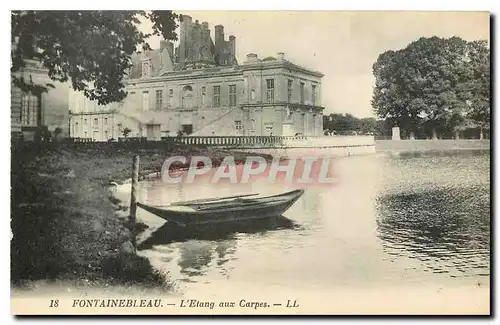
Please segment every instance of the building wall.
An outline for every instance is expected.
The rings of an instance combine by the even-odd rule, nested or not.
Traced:
[[[68,107],[68,95],[69,87],[67,84],[55,82],[50,80],[45,69],[42,69],[39,64],[32,61],[28,61],[25,68],[15,75],[19,77],[23,76],[25,80],[31,80],[36,84],[43,85],[49,83],[53,84],[56,88],[49,88],[48,92],[42,93],[39,98],[40,106],[38,114],[40,115],[36,125],[22,125],[22,116],[23,92],[11,83],[11,133],[17,133],[22,132],[25,140],[33,140],[36,128],[42,126],[47,126],[49,131],[53,132],[59,126],[62,130],[62,136],[68,136],[68,120],[69,116]]]
[[[192,135],[293,135],[298,133],[306,135],[322,135],[322,116],[320,104],[320,78],[311,76],[274,65],[264,67],[246,70],[241,67],[216,68],[193,71],[185,71],[173,72],[161,77],[146,79],[130,79],[127,84],[128,97],[120,104],[101,107],[86,100],[82,95],[74,96],[70,103],[72,113],[77,114],[86,114],[87,122],[80,116],[78,132],[71,132],[74,137],[91,137],[99,141],[123,136],[120,131],[125,125],[133,131],[129,135],[148,137],[148,126],[159,125],[153,136],[156,140],[164,136],[174,136],[183,129],[182,125],[192,125]],[[267,79],[274,79],[274,100],[268,102],[267,93]],[[316,84],[318,94],[314,113],[308,105],[312,105],[311,92],[311,84]],[[236,105],[230,105],[230,85],[236,86]],[[214,103],[214,86],[220,87],[220,105]],[[300,82],[304,82],[305,95],[304,106],[300,104]],[[293,80],[292,101],[288,103],[288,80]],[[106,124],[105,119],[113,121],[113,125]],[[82,123],[87,123],[85,131],[81,127]],[[156,98],[161,93],[161,102]],[[96,118],[98,124],[93,124]]]
[[[176,51],[189,63],[183,70],[167,71],[154,65],[162,60],[151,59],[151,74],[131,74],[125,84],[129,95],[122,103],[100,107],[90,102],[81,95],[71,94],[70,106],[75,124],[79,118],[79,127],[72,131],[73,137],[90,137],[100,141],[124,136],[121,131],[125,126],[133,130],[129,135],[159,139],[165,136],[176,136],[180,131],[195,135],[284,135],[291,136],[296,134],[311,135],[322,135],[321,79],[323,75],[295,65],[285,60],[281,53],[277,59],[272,57],[261,60],[254,54],[249,54],[246,61],[241,65],[223,66],[203,66],[194,69],[189,67],[192,52],[209,41],[199,31],[208,28],[206,23],[197,24],[188,19],[184,19],[180,46]],[[216,45],[223,41],[223,47],[234,46],[235,38],[231,36],[229,44],[225,41],[222,26],[216,26]],[[288,97],[288,80],[292,81],[292,97]],[[215,100],[215,87],[220,89],[218,104]],[[141,62],[135,61],[136,65],[148,60],[147,53],[142,56]],[[312,85],[316,85],[316,100],[312,98]],[[301,100],[300,83],[304,83],[304,94]],[[268,90],[268,80],[272,80],[273,88]],[[81,129],[83,122],[86,129]],[[153,71],[164,71],[159,74]],[[168,44],[164,43],[164,51]],[[235,91],[230,93],[232,86]],[[216,53],[222,49],[216,48]]]
[[[123,128],[128,127],[132,130],[137,129],[139,124],[122,117],[117,114],[117,109],[121,104],[115,103],[107,105],[98,105],[97,101],[92,101],[88,99],[80,92],[70,89],[68,99],[71,114],[69,122],[70,126],[70,136],[76,138],[92,138],[97,141],[106,141],[110,139],[116,139],[121,136]],[[130,136],[138,136],[131,133]]]

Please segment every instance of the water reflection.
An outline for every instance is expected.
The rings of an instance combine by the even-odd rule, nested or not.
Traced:
[[[420,283],[426,281],[467,281],[489,275],[490,192],[489,187],[489,155],[472,152],[455,156],[440,154],[425,156],[416,154],[412,157],[361,156],[338,159],[335,166],[340,182],[331,188],[308,188],[303,196],[277,221],[247,223],[223,229],[217,227],[194,231],[169,224],[139,208],[137,218],[150,226],[141,239],[139,249],[150,258],[157,268],[170,272],[173,279],[196,283],[192,288],[196,290],[204,290],[200,283],[216,282],[234,286],[245,281],[264,286],[268,284],[295,287],[299,285],[334,289],[338,285],[381,285],[401,283]],[[258,193],[270,195],[288,191],[281,185],[255,182],[242,185],[178,184],[167,186],[161,182],[150,181],[141,187],[141,201],[155,205],[167,204],[173,201],[233,195],[240,193]]]
[[[226,275],[228,270],[224,269],[224,264],[233,258],[236,251],[237,237],[243,234],[257,234],[264,235],[268,232],[289,229],[293,229],[297,230],[301,228],[298,224],[283,216],[262,220],[241,222],[227,226],[206,226],[193,228],[185,227],[181,227],[174,224],[166,223],[155,231],[146,239],[138,245],[138,250],[145,250],[154,249],[155,246],[165,247],[164,245],[179,243],[178,252],[162,250],[162,256],[174,254],[179,256],[178,265],[181,268],[180,273],[188,277],[205,275],[204,274],[213,263],[222,275]],[[173,258],[168,258],[166,262],[170,262]]]
[[[149,249],[155,245],[167,245],[176,242],[185,242],[191,240],[198,240],[217,241],[234,239],[237,234],[242,233],[252,234],[253,233],[264,233],[268,231],[275,231],[283,229],[300,229],[300,225],[281,215],[280,217],[272,218],[264,220],[246,221],[241,221],[237,223],[226,226],[216,225],[218,226],[202,226],[194,228],[182,227],[167,222],[155,231],[138,246],[139,250]]]
[[[408,257],[420,260],[426,271],[436,273],[446,273],[453,277],[479,275],[489,275],[489,249],[490,219],[489,188],[482,186],[473,186],[466,188],[440,187],[421,189],[394,194],[381,195],[377,201],[377,208],[379,215],[377,220],[378,234],[386,253],[396,258]]]

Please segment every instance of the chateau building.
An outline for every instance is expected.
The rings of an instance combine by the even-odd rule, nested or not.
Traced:
[[[69,100],[71,137],[92,138],[99,142],[124,137],[123,130],[130,129],[129,137],[146,137],[151,140],[157,140],[167,136],[175,136],[179,133],[195,135],[240,135],[244,136],[259,135],[323,135],[321,96],[321,81],[323,74],[297,65],[285,59],[284,53],[278,53],[277,57],[258,58],[256,54],[248,54],[244,62],[238,63],[235,55],[236,39],[232,34],[226,41],[223,26],[215,26],[215,43],[211,38],[208,23],[193,22],[190,16],[183,16],[180,23],[179,44],[174,50],[173,42],[161,41],[160,49],[134,54],[132,58],[132,66],[125,82],[128,95],[123,102],[102,106],[88,100],[79,92],[71,91]]]

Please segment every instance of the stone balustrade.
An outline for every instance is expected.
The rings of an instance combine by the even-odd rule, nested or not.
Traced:
[[[195,145],[216,147],[223,148],[325,148],[367,146],[375,146],[374,136],[182,136],[180,137],[165,138],[165,140],[188,145]]]

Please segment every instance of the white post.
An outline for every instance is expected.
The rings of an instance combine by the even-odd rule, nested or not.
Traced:
[[[400,131],[399,127],[393,127],[392,130],[392,140],[401,140],[400,135]]]

